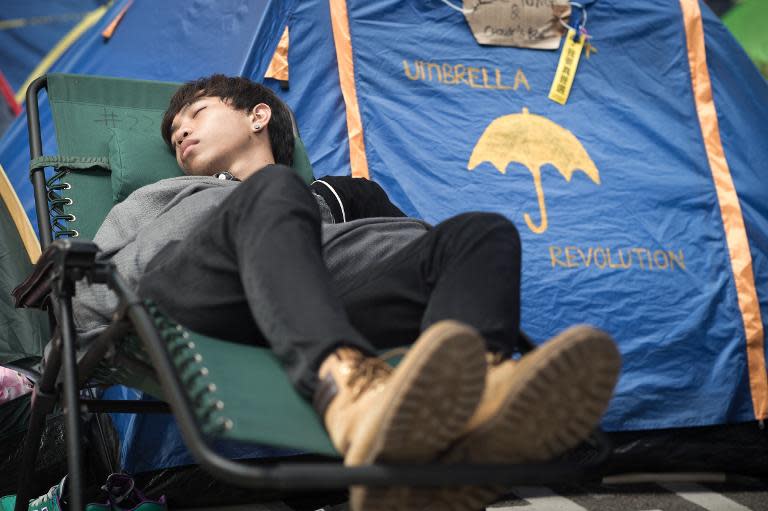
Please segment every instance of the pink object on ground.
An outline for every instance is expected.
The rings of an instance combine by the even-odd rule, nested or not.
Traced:
[[[7,402],[31,391],[32,385],[26,377],[11,369],[3,367],[0,367],[0,404]]]

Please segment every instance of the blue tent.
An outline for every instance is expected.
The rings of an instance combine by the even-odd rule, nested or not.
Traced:
[[[69,40],[76,38],[80,26],[85,27],[88,21],[104,11],[107,0],[63,0],[53,3],[40,0],[6,0],[0,13],[0,92],[6,93],[0,100],[0,137],[4,133],[10,121],[17,113],[28,79],[39,65],[44,65],[46,60],[53,60],[67,45]],[[5,107],[4,102],[8,102],[8,108]]]
[[[19,91],[36,65],[48,55],[58,42],[91,12],[105,4],[108,0],[60,0],[56,2],[49,2],[42,0],[6,0],[3,4],[3,9],[0,15],[0,68],[14,91]]]
[[[713,425],[766,419],[768,415],[768,379],[764,346],[768,299],[768,189],[761,174],[768,164],[768,86],[730,34],[707,8],[695,0],[630,2],[603,0],[586,3],[591,50],[581,58],[570,95],[564,106],[547,98],[561,52],[477,45],[462,14],[438,0],[335,0],[190,3],[135,1],[113,38],[106,44],[98,33],[126,2],[119,2],[53,66],[56,71],[180,81],[217,71],[261,80],[285,25],[290,31],[288,91],[269,81],[295,110],[316,174],[349,174],[376,179],[405,212],[435,222],[466,210],[497,211],[517,223],[523,242],[523,329],[539,343],[572,323],[593,323],[615,335],[625,360],[622,378],[602,426],[615,431]],[[19,119],[0,143],[0,159],[30,215],[34,214],[27,173],[26,129]],[[53,146],[51,122],[44,117],[46,145]]]
[[[764,419],[768,414],[768,384],[764,344],[768,301],[768,190],[761,175],[768,163],[768,86],[733,38],[707,7],[693,0],[633,2],[602,0],[586,3],[591,50],[581,58],[569,100],[563,105],[548,99],[560,52],[477,45],[462,14],[437,1],[331,1],[334,38],[326,36],[326,47],[335,44],[345,102],[345,117],[326,115],[320,101],[334,101],[338,95],[312,99],[315,116],[298,107],[304,130],[348,131],[338,145],[319,145],[309,136],[306,144],[335,164],[342,153],[353,175],[370,177],[380,182],[399,206],[411,214],[435,222],[469,209],[502,212],[518,225],[523,243],[522,328],[540,342],[573,323],[598,324],[616,337],[624,357],[624,372],[603,426],[612,431],[700,426]],[[320,53],[317,45],[291,55],[291,96],[308,96],[327,69],[311,70]],[[298,28],[309,19],[325,19],[325,6],[312,2],[294,13],[291,34],[297,42],[304,36]],[[329,32],[328,27],[312,27],[309,32]]]

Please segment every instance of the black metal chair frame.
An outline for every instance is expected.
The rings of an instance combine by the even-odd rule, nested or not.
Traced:
[[[268,488],[286,490],[311,490],[340,489],[353,485],[385,486],[389,485],[420,486],[479,484],[486,485],[539,484],[567,478],[571,480],[585,479],[595,466],[603,461],[610,450],[605,440],[601,439],[601,455],[590,465],[571,463],[513,465],[379,465],[346,467],[336,460],[325,462],[284,462],[256,465],[233,461],[212,450],[196,422],[189,401],[151,316],[140,299],[118,274],[110,262],[97,259],[98,248],[93,242],[68,239],[53,241],[45,180],[43,168],[31,173],[43,254],[35,267],[38,285],[37,292],[51,290],[56,317],[50,316],[56,331],[43,370],[33,390],[30,425],[26,436],[15,511],[24,511],[31,496],[31,482],[46,418],[60,398],[64,407],[68,464],[69,506],[71,510],[84,510],[80,412],[155,413],[174,413],[184,441],[199,464],[215,477],[245,488]],[[164,391],[167,403],[128,401],[108,401],[83,398],[78,392],[110,348],[129,331],[135,332],[142,341]],[[78,362],[76,354],[76,338],[72,317],[72,298],[77,280],[108,284],[120,299],[115,320],[99,337]],[[46,77],[40,77],[29,86],[26,98],[31,159],[42,156],[42,143],[39,119],[38,95],[47,85]]]

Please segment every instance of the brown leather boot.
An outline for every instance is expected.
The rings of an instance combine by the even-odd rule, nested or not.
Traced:
[[[475,410],[483,392],[486,369],[484,341],[472,328],[453,321],[444,321],[434,325],[424,332],[395,369],[391,371],[381,360],[364,356],[357,351],[345,348],[336,351],[323,362],[319,371],[320,385],[316,393],[315,402],[324,418],[326,427],[335,446],[343,454],[347,465],[371,464],[377,462],[411,462],[420,463],[432,461],[456,439]],[[352,511],[367,510],[403,509],[397,498],[387,498],[385,491],[370,491],[363,487],[352,487],[350,503]]]
[[[318,411],[323,412],[326,429],[336,449],[342,454],[347,453],[357,426],[361,421],[360,414],[365,415],[365,409],[371,406],[369,402],[378,397],[393,370],[385,361],[378,358],[368,357],[358,350],[346,347],[338,349],[323,361],[319,371],[321,384],[315,394],[313,403]]]
[[[468,423],[460,438],[440,460],[446,463],[519,463],[547,461],[580,444],[596,427],[609,402],[619,375],[621,360],[614,342],[608,334],[588,326],[576,326],[565,331],[517,361],[500,359],[489,354],[489,366],[484,394],[478,409]],[[447,510],[464,511],[483,509],[505,492],[502,487],[466,487],[431,490],[430,505],[415,506],[414,509],[441,511]],[[428,490],[414,490],[412,500],[423,501]]]

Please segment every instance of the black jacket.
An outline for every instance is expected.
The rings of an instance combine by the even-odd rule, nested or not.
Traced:
[[[311,191],[322,197],[330,209],[335,223],[340,223],[363,218],[382,217],[405,217],[406,215],[390,201],[386,193],[377,183],[363,178],[354,178],[346,176],[327,176],[318,179],[310,185]]]

